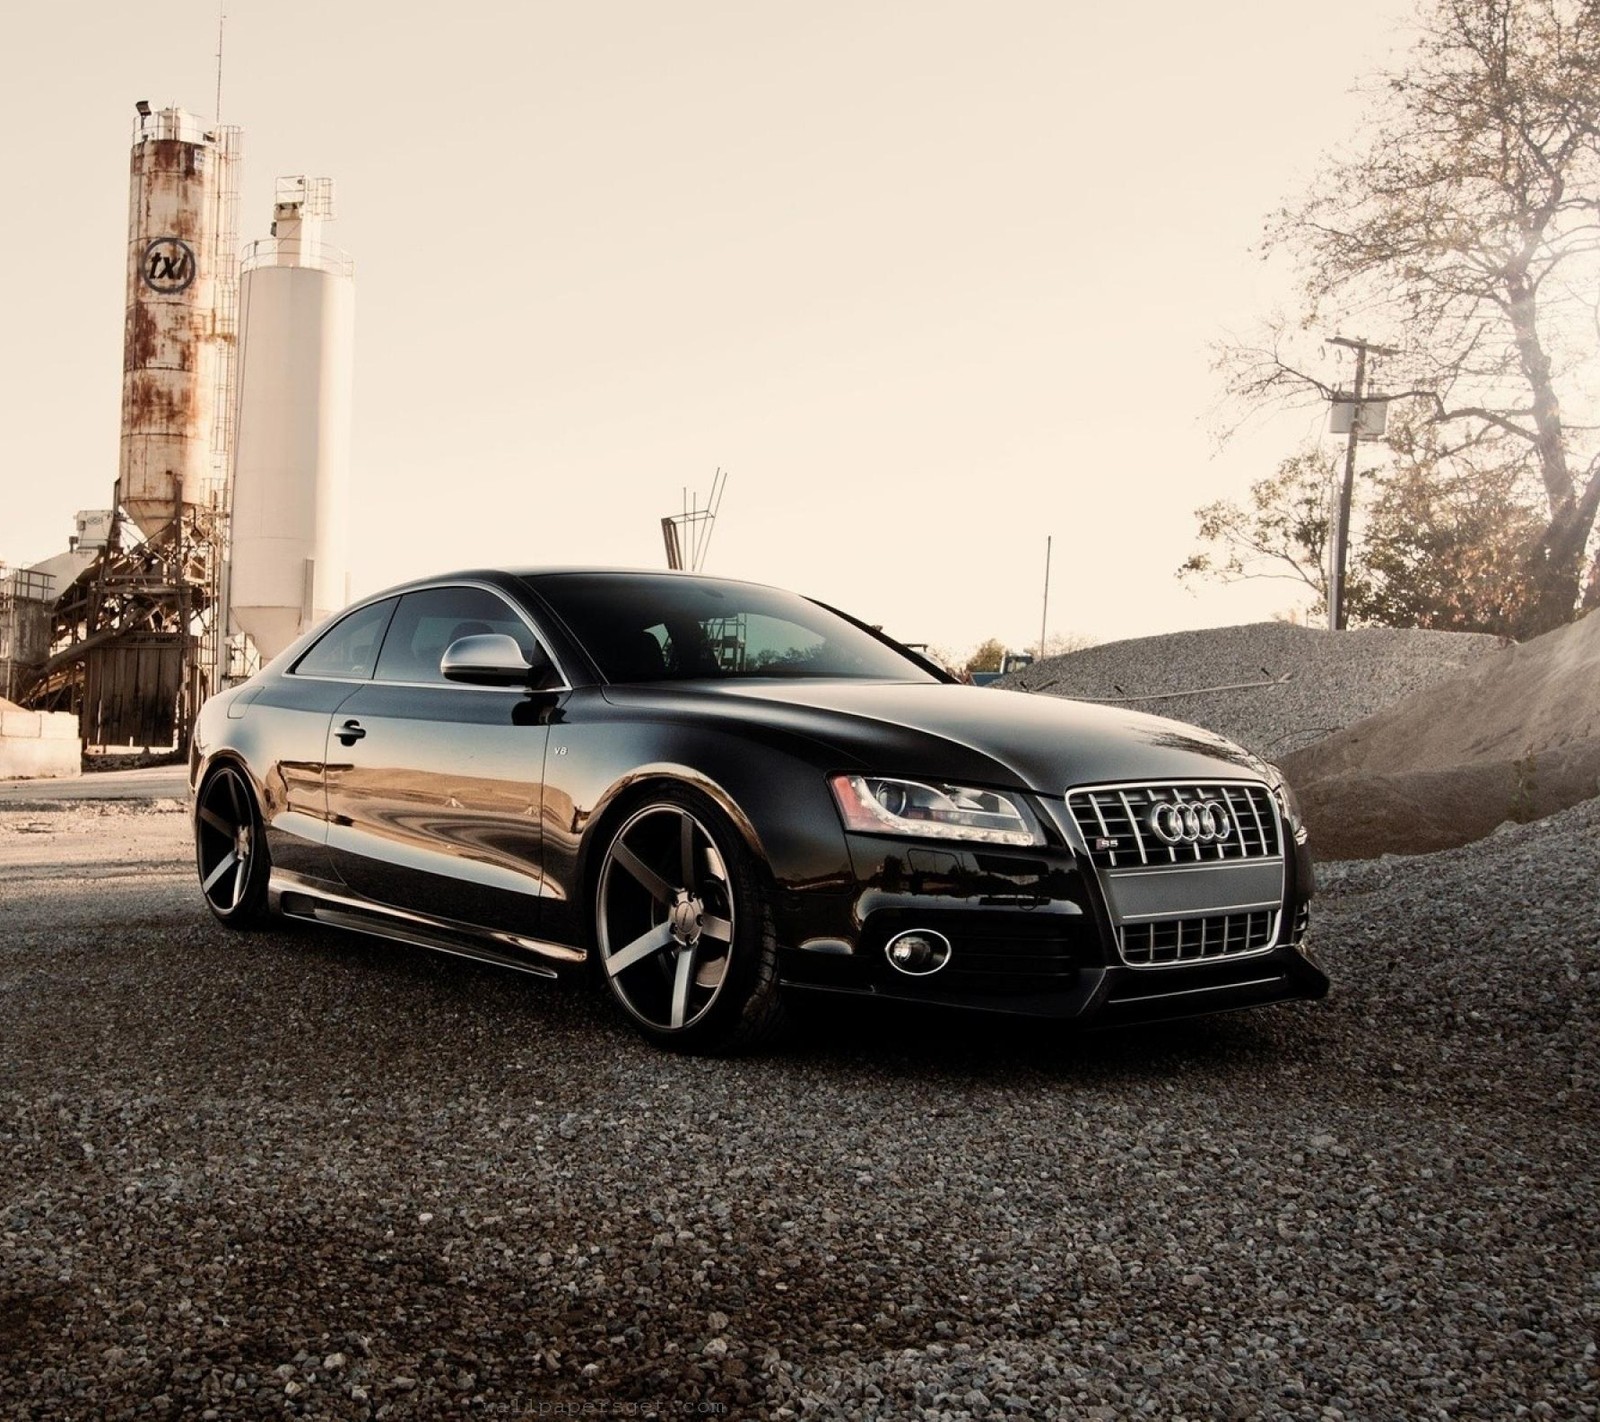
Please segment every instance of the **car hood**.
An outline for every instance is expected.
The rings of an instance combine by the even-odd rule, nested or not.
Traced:
[[[1056,796],[1072,785],[1118,781],[1258,776],[1264,772],[1263,762],[1224,738],[1197,727],[1138,712],[1049,696],[941,683],[885,683],[854,681],[741,680],[607,687],[605,697],[620,708],[745,723],[769,732],[786,731],[829,749],[841,769],[860,768],[884,774],[938,774],[953,780],[965,776],[990,784],[1011,783]]]

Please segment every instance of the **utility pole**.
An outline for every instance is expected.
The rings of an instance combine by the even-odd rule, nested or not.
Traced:
[[[1037,660],[1042,663],[1045,657],[1046,633],[1048,613],[1049,584],[1053,535],[1048,535],[1044,578],[1043,605],[1041,620],[1041,632]]]
[[[1333,336],[1331,343],[1356,350],[1353,402],[1340,495],[1334,528],[1329,584],[1329,630],[1345,630],[1344,591],[1357,443],[1362,431],[1368,354],[1390,355],[1396,353],[1394,349],[1373,344],[1362,339]]]

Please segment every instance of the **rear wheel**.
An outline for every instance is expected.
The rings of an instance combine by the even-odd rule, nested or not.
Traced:
[[[256,927],[267,919],[267,887],[270,864],[255,796],[242,770],[224,764],[207,777],[198,795],[195,822],[196,860],[203,895],[217,919],[232,928]]]
[[[595,953],[598,967],[615,999],[648,1039],[681,1050],[723,1052],[747,1049],[771,1038],[780,1026],[776,949],[755,860],[712,803],[694,792],[663,790],[637,806],[621,822],[606,847],[595,885]]]

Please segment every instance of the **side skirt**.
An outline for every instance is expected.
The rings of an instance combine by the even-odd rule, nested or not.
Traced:
[[[379,904],[328,888],[324,883],[274,869],[268,890],[272,904],[287,919],[334,927],[516,970],[546,979],[559,978],[562,968],[574,968],[585,962],[583,949],[506,932],[478,930]]]

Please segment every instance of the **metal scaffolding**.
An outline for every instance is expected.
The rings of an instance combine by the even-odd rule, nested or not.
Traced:
[[[49,654],[23,678],[19,698],[34,710],[75,712],[84,745],[180,748],[186,744],[200,705],[214,687],[221,524],[220,511],[188,506],[151,539],[129,539],[126,522],[118,517],[110,542],[95,561],[57,598],[51,611]]]

